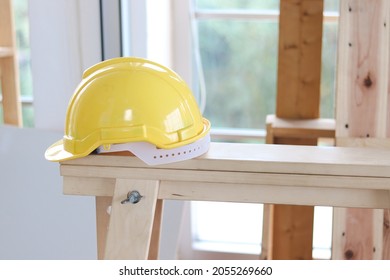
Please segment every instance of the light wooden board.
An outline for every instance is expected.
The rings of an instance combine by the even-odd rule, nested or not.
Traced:
[[[112,204],[111,216],[109,226],[105,251],[105,259],[147,259],[149,255],[149,251],[156,207],[158,190],[158,181],[152,181],[142,180],[142,181],[127,179],[117,179],[116,182]],[[128,192],[136,190],[143,196],[140,202],[134,204],[130,203],[124,204],[120,203],[127,197]]]
[[[389,136],[389,85],[389,64],[390,28],[389,20],[390,2],[386,0],[341,0],[340,11],[337,75],[337,104],[336,108],[337,118],[337,138],[351,137],[362,138],[384,138]]]
[[[158,195],[158,199],[179,200],[217,201],[251,203],[275,203],[295,205],[330,206],[343,207],[341,206],[371,208],[369,207],[386,208],[390,203],[390,195],[389,190],[361,189],[342,188],[289,185],[272,185],[205,182],[194,182],[191,177],[186,181],[177,181],[173,178],[170,180],[164,180],[160,182],[160,189]],[[104,190],[100,187],[96,187],[96,182],[101,179],[101,185],[107,182],[106,178],[83,177],[69,177],[65,174],[63,190],[64,194],[71,195],[105,196],[114,194],[115,184],[107,184]],[[149,178],[145,173],[144,179]],[[245,176],[244,172],[241,176]],[[217,177],[214,181],[218,181]]]
[[[107,233],[109,224],[109,210],[111,206],[112,202],[112,196],[96,196],[96,221],[97,243],[97,255],[99,260],[104,259],[105,253],[105,249],[107,237]],[[91,180],[90,183],[94,184],[99,180]],[[102,179],[102,184],[106,183]]]
[[[379,189],[390,190],[390,186],[385,183],[390,177],[359,176],[361,175],[351,176],[333,175],[293,174],[280,173],[256,172],[218,171],[206,170],[191,170],[179,169],[175,170],[169,169],[137,168],[129,172],[129,168],[119,167],[74,166],[69,165],[61,167],[61,176],[101,178],[147,179],[184,182],[215,182],[231,184],[263,185],[274,186],[287,186],[293,188],[297,186],[319,188],[327,188],[362,189],[375,190]],[[104,188],[103,193],[107,192],[106,188],[102,185]],[[76,190],[75,191],[81,194],[82,190]],[[93,189],[98,189],[101,187],[97,186]]]
[[[327,147],[259,144],[212,143],[209,150],[205,155],[191,160],[170,164],[150,167],[137,158],[129,156],[116,156],[92,155],[82,158],[73,160],[65,161],[61,163],[62,168],[74,166],[101,166],[142,168],[151,169],[194,170],[251,172],[274,173],[299,174],[334,175],[350,176],[373,177],[389,177],[390,154],[390,150],[377,148],[341,147]]]
[[[22,124],[21,109],[19,93],[19,73],[17,64],[15,39],[14,28],[14,19],[12,5],[12,0],[1,0],[0,3],[0,84],[2,92],[2,99],[4,119],[4,123],[14,125],[21,126]]]
[[[154,219],[158,199],[163,200],[195,200],[286,204],[293,205],[324,205],[346,207],[384,208],[390,206],[390,163],[389,150],[378,149],[333,147],[328,148],[304,146],[212,143],[209,152],[204,156],[179,163],[154,167],[146,166],[138,159],[132,156],[114,156],[94,155],[61,163],[61,174],[64,178],[64,194],[103,196],[113,196],[112,212],[105,251],[105,257],[110,259],[117,258],[143,259],[157,257],[157,252],[150,249],[151,240],[158,243],[158,235],[152,233],[152,228],[159,224],[160,217]],[[136,189],[149,198],[142,207],[126,208],[120,203],[132,189]],[[289,255],[300,252],[292,246],[286,251]],[[296,228],[302,224],[295,224],[298,220],[291,220]]]
[[[274,115],[268,115],[265,123],[271,126],[270,130],[272,130],[271,134],[272,134],[274,138],[282,137],[299,138],[299,139],[306,138],[335,138],[335,119],[323,119],[319,118],[311,119],[291,119],[279,118]],[[268,130],[267,133],[268,136]]]
[[[385,0],[373,0],[369,1],[357,0],[341,0],[340,10],[337,83],[337,112],[336,145],[343,146],[376,147],[389,149],[389,123],[390,109],[389,105],[390,33],[389,26],[390,2]],[[335,224],[333,234],[333,258],[340,259],[377,259],[387,255],[388,247],[384,247],[387,231],[382,229],[384,222],[383,211],[376,210],[346,209],[336,209],[335,214]]]
[[[161,180],[161,186],[159,194],[160,199],[237,201],[246,202],[265,202],[308,205],[322,205],[372,207],[385,207],[389,201],[390,179],[390,163],[389,150],[362,148],[328,147],[328,148],[304,146],[237,144],[220,143],[212,143],[209,152],[204,156],[187,161],[158,167],[144,166],[137,158],[129,156],[101,156],[93,155],[80,159],[63,162],[61,166],[61,173],[64,177],[64,192],[71,194],[113,196],[115,179]],[[301,153],[301,157],[288,152],[290,148]],[[235,159],[236,151],[240,151]],[[257,159],[252,158],[258,153]]]

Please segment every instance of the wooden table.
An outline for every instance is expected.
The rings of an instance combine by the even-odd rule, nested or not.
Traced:
[[[158,245],[163,200],[213,201],[325,206],[374,208],[390,208],[390,151],[381,149],[276,145],[212,143],[209,152],[202,157],[178,163],[158,166],[147,166],[136,157],[108,155],[91,155],[80,159],[61,162],[61,174],[64,178],[63,193],[71,195],[88,195],[97,197],[98,244],[99,258],[114,259],[139,259],[156,258]],[[142,197],[138,203],[123,203],[131,191],[138,191]],[[105,216],[105,210],[108,205],[112,205],[109,220]]]

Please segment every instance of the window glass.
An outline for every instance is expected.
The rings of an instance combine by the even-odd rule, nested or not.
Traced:
[[[338,12],[339,10],[339,0],[324,0],[324,11],[327,12]]]
[[[246,20],[230,19],[207,19],[201,18],[197,20],[198,37],[201,61],[204,75],[206,90],[206,105],[204,115],[211,120],[214,128],[237,128],[264,129],[266,115],[274,113],[276,108],[276,91],[278,43],[278,17],[272,18],[263,18]],[[329,20],[325,19],[323,31],[321,93],[320,116],[326,118],[334,118],[335,75],[337,38],[337,19]],[[279,9],[278,1],[216,1],[206,1],[198,0],[196,8],[201,14],[203,8],[225,9],[230,8],[264,9],[266,8]],[[327,11],[336,12],[338,8],[338,0],[325,1],[325,7]]]
[[[20,92],[22,100],[22,106],[23,124],[25,127],[29,127],[33,126],[34,122],[33,121],[34,117],[32,103],[33,94],[32,91],[32,85],[31,62],[30,54],[29,33],[28,6],[28,0],[13,0],[14,16],[14,23],[16,35],[16,41],[18,52],[19,77],[20,83]]]
[[[273,113],[275,109],[276,91],[277,47],[278,22],[260,21],[214,20],[201,20],[198,25],[199,33],[199,42],[207,92],[205,116],[210,119],[214,127],[253,128],[264,128],[264,122],[267,114]]]
[[[322,60],[321,79],[320,91],[321,95],[320,106],[320,113],[321,117],[326,118],[334,118],[335,85],[336,71],[337,44],[337,31],[338,27],[337,20],[333,22],[325,22],[323,28]]]
[[[246,253],[260,255],[261,251],[262,233],[262,221],[263,205],[259,204],[243,203],[209,202],[192,202],[191,207],[192,219],[192,224],[194,235],[194,247],[198,249],[203,249],[207,246],[207,250],[218,251],[223,251],[239,253]]]

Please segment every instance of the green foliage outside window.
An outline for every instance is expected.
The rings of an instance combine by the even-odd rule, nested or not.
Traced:
[[[215,19],[199,19],[197,23],[199,35],[199,45],[207,91],[205,116],[210,119],[215,127],[264,129],[266,115],[275,112],[278,44],[278,20],[263,19],[259,20]],[[323,30],[322,71],[321,82],[321,117],[332,118],[334,114],[334,90],[337,37],[337,22],[325,22]],[[279,10],[279,1],[269,0],[265,1],[219,0],[197,0],[196,5],[197,9],[238,9]],[[338,11],[338,0],[325,0],[325,11]]]

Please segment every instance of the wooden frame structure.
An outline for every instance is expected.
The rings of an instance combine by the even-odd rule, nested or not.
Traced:
[[[390,2],[385,0],[340,0],[340,11],[337,72],[336,122],[333,122],[333,131],[330,125],[331,121],[318,119],[319,92],[318,83],[320,75],[318,68],[320,61],[321,46],[317,43],[321,33],[319,20],[308,28],[305,24],[321,17],[322,1],[299,0],[293,1],[281,0],[278,84],[277,117],[267,118],[267,143],[296,144],[315,144],[317,137],[335,137],[337,146],[390,148],[390,122],[390,32],[389,28],[390,10]],[[389,211],[334,208],[332,259],[390,259]],[[311,250],[311,242],[306,235],[310,233],[311,227],[310,223],[311,217],[310,211],[299,212],[296,218],[288,218],[285,214],[299,208],[290,207],[281,214],[281,219],[269,217],[264,218],[270,224],[264,236],[269,239],[264,240],[265,254],[261,257],[292,258],[308,258]],[[289,243],[280,250],[273,248],[274,244]],[[295,224],[302,224],[303,216],[307,217],[305,226],[300,228]],[[291,224],[286,235],[286,224]],[[286,206],[276,206],[283,210]],[[288,26],[284,27],[283,22]]]
[[[279,205],[272,205],[264,204],[263,227],[263,235],[261,259],[312,259],[312,246],[314,215],[314,208],[305,206]],[[279,118],[274,115],[268,115],[266,121],[266,144],[277,144],[316,145],[319,138],[330,140],[330,143],[334,144],[335,132],[335,119],[291,119]]]
[[[341,0],[340,5],[339,39],[338,46],[336,121],[336,145],[351,147],[375,147],[390,148],[390,25],[390,2],[386,0]],[[334,212],[333,246],[333,257],[337,259],[390,259],[390,249],[389,210],[376,210],[344,209],[336,208]]]
[[[322,35],[323,23],[323,0],[280,0],[278,64],[276,108],[276,118],[269,116],[266,121],[267,129],[266,143],[298,145],[317,145],[318,139],[317,133],[321,132],[323,120],[318,121],[320,113],[320,94]],[[272,259],[312,259],[312,246],[314,214],[314,207],[285,205],[265,205],[263,240],[262,245],[263,249],[261,258]],[[315,130],[313,125],[317,125],[319,129]]]
[[[135,157],[94,155],[61,163],[61,174],[64,178],[64,193],[72,195],[89,195],[104,199],[112,205],[110,217],[103,210],[106,205],[98,205],[97,212],[98,225],[99,257],[110,259],[136,259],[157,258],[159,227],[161,216],[155,214],[160,212],[164,200],[199,200],[237,202],[270,203],[300,205],[327,205],[341,207],[390,208],[390,150],[359,148],[295,146],[284,145],[234,144],[212,143],[209,152],[204,156],[183,162],[155,167],[147,166]],[[126,200],[128,193],[136,190],[143,196],[137,204],[120,203]]]

